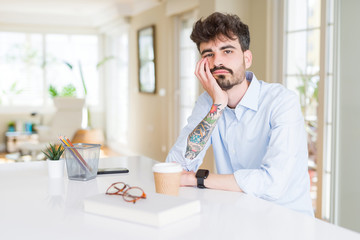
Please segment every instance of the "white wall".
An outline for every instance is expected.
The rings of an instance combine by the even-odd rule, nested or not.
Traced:
[[[360,84],[360,70],[359,66],[360,48],[359,42],[360,36],[360,30],[359,26],[360,20],[360,16],[358,12],[360,8],[360,1],[356,0],[339,0],[339,42],[338,46],[339,52],[339,56],[338,60],[339,64],[339,106],[338,117],[339,121],[338,152],[338,174],[338,200],[337,204],[338,210],[338,224],[344,227],[360,232],[360,137],[360,102],[359,98]]]

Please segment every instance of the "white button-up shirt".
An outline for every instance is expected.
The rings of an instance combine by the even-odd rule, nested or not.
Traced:
[[[169,162],[175,161],[181,163],[184,169],[195,172],[201,164],[207,149],[212,143],[218,174],[233,174],[239,186],[244,192],[276,203],[297,211],[313,216],[313,212],[310,195],[310,186],[308,170],[308,160],[307,139],[298,96],[280,84],[271,84],[257,80],[253,72],[247,72],[246,77],[250,84],[244,96],[235,109],[226,108],[213,131],[210,139],[201,153],[193,160],[185,159],[185,154],[188,136],[209,112],[213,103],[211,97],[205,92],[199,98],[185,127],[165,160]]]

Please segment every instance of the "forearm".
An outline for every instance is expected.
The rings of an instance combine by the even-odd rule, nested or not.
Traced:
[[[208,178],[206,180],[205,178],[204,184],[207,188],[223,190],[230,191],[235,191],[240,192],[242,191],[238,185],[235,178],[233,174],[209,174]]]
[[[231,191],[242,192],[242,191],[238,185],[235,178],[233,174],[215,174],[211,173],[204,181],[204,184],[206,188],[222,190]],[[184,186],[197,186],[197,180],[194,172],[188,172],[184,171],[181,178],[181,185]]]
[[[197,155],[202,151],[210,137],[212,132],[215,127],[218,120],[222,114],[223,111],[225,107],[223,104],[213,104],[210,111],[207,115],[195,128],[189,135],[187,139],[187,145],[185,154],[185,158],[192,159],[196,158]]]

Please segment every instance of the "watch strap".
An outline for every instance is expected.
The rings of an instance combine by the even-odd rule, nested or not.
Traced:
[[[204,184],[204,178],[197,178],[197,187],[200,188],[206,188]]]
[[[207,178],[209,174],[209,170],[205,169],[199,169],[196,174],[195,176],[197,179],[197,187],[200,188],[206,188],[204,184],[204,179],[206,179]]]

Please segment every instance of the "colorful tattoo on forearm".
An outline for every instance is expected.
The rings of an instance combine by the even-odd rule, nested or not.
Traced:
[[[185,158],[192,159],[194,159],[203,149],[210,137],[212,132],[216,125],[216,123],[219,118],[220,117],[223,110],[220,104],[213,104],[210,111],[206,117],[201,121],[191,133],[188,137]]]

